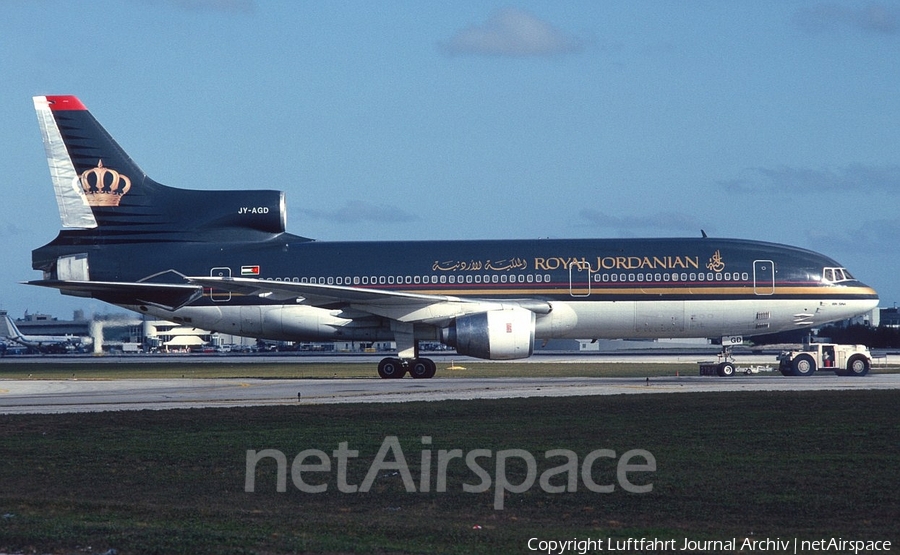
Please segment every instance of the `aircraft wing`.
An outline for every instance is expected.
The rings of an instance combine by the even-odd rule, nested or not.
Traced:
[[[548,302],[530,299],[521,301],[511,300],[507,301],[483,300],[442,295],[425,294],[333,285],[264,280],[251,278],[205,277],[189,277],[190,281],[199,285],[250,296],[254,295],[278,301],[294,300],[299,304],[343,309],[348,317],[353,317],[353,312],[385,317],[402,322],[439,323],[462,315],[513,306],[519,306],[537,313],[546,314],[552,309]]]

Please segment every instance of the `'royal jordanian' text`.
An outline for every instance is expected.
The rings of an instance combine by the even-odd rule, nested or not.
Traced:
[[[533,262],[536,270],[552,270],[573,268],[583,271],[597,272],[603,270],[672,269],[699,269],[699,257],[679,256],[612,256],[602,257],[598,256],[595,262],[583,257],[579,258],[573,257],[550,257],[546,258],[536,257]]]

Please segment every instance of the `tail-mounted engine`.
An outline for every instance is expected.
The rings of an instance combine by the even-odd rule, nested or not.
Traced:
[[[535,333],[535,315],[532,311],[521,308],[512,308],[472,314],[459,317],[449,326],[441,330],[441,341],[450,346],[456,347],[457,352],[464,355],[493,360],[506,360],[530,357],[533,353]]]

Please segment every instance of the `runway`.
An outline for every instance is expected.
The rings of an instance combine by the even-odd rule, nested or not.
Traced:
[[[824,373],[810,377],[786,377],[779,375],[736,376],[727,378],[697,376],[641,378],[440,378],[428,380],[334,379],[190,379],[52,380],[0,380],[0,414],[42,413],[47,414],[128,410],[159,410],[163,409],[349,403],[397,402],[536,397],[589,396],[702,392],[753,391],[872,390],[900,389],[900,374],[871,374],[863,378],[841,377]]]

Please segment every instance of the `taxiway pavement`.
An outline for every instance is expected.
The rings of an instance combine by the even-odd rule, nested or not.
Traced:
[[[455,399],[486,399],[563,396],[742,391],[787,391],[900,389],[900,374],[871,374],[865,377],[842,377],[823,373],[809,377],[786,377],[779,375],[734,376],[729,378],[697,376],[637,378],[438,378],[427,380],[402,379],[396,380],[366,379],[192,379],[46,380],[0,380],[0,414],[33,413],[62,413],[131,410],[344,403],[432,401]]]

